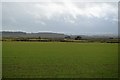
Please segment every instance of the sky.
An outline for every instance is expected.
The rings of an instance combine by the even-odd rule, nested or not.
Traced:
[[[1,2],[50,2],[48,1],[52,2],[50,1],[58,2],[65,1],[69,1],[72,2],[70,1],[75,2],[119,2],[119,0],[1,0]]]
[[[66,0],[59,2],[55,1],[43,2],[14,2],[16,0],[13,0],[13,2],[5,2],[3,0],[2,7],[2,30],[5,31],[17,31],[32,32],[36,33],[37,32],[54,32],[68,34],[72,34],[76,35],[83,34],[91,35],[96,34],[117,34],[118,32],[118,3],[116,2],[86,2],[64,1]]]

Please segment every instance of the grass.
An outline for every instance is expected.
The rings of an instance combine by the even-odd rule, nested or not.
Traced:
[[[99,43],[74,43],[50,42],[3,42],[2,50],[3,52],[3,77],[8,78],[51,78],[116,78],[118,75],[118,46],[117,44]]]
[[[0,80],[2,77],[2,42],[0,40]]]

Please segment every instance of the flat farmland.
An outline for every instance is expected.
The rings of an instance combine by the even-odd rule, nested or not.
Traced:
[[[3,42],[2,45],[2,57],[3,61],[2,66],[3,66],[3,70],[2,74],[4,78],[114,78],[118,77],[118,44],[104,43],[84,43],[56,42]]]

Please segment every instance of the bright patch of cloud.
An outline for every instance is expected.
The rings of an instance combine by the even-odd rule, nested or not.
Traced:
[[[109,3],[77,3],[73,2],[75,3],[71,2],[49,2],[47,3],[37,3],[25,6],[24,5],[24,9],[26,9],[27,13],[33,16],[35,16],[33,17],[40,20],[44,19],[51,20],[53,18],[61,18],[59,17],[63,18],[68,19],[68,16],[70,20],[69,21],[73,23],[76,19],[78,19],[79,16],[90,18],[101,18],[106,19],[110,17],[111,18],[115,18],[110,20],[116,21],[113,19],[117,19],[117,6],[113,5],[112,5]]]

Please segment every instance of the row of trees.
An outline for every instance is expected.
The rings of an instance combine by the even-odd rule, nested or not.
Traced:
[[[112,38],[106,39],[102,38],[104,39],[100,38],[102,39],[97,38],[95,39],[96,38],[87,39],[80,37],[82,36],[77,36],[73,38],[74,37],[68,36],[64,37],[66,38],[53,38],[49,39],[51,38],[47,38],[35,37],[37,38],[33,37],[34,38],[30,37],[32,38],[28,37],[24,38],[26,37],[21,37],[11,38],[13,37],[9,38],[2,38],[2,41],[25,41],[28,42],[26,41],[35,42],[95,42],[108,43],[120,43],[120,41],[117,39]]]
[[[78,36],[74,38],[76,40],[81,40],[83,38],[80,36]],[[65,39],[72,39],[70,36],[66,36]]]
[[[38,37],[30,37],[32,38],[28,37],[24,38],[26,37],[21,37],[11,38],[13,37],[9,38],[5,38],[1,40],[5,41],[9,41],[7,40],[12,41],[36,41],[45,42],[54,41],[58,41],[62,42],[76,40],[81,40],[83,38],[80,36],[78,36],[74,38],[69,37],[71,36],[67,36],[64,38],[41,38],[40,36]]]

